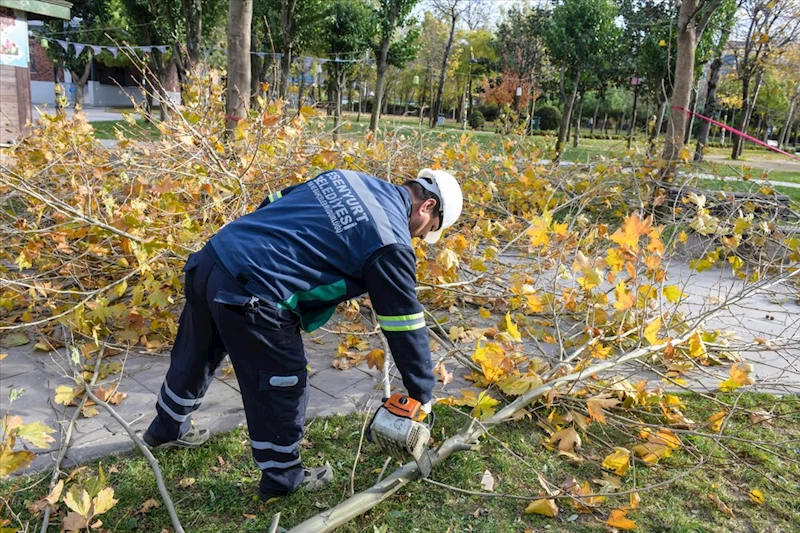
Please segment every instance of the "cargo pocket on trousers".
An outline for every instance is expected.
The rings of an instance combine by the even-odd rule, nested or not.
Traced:
[[[276,420],[283,421],[296,421],[302,425],[305,411],[304,396],[306,389],[307,371],[305,370],[294,372],[279,372],[259,371],[259,391],[265,394],[270,409]]]
[[[199,253],[193,253],[188,258],[182,270],[184,274],[184,295],[187,302],[192,305],[195,304],[193,283],[199,261]]]

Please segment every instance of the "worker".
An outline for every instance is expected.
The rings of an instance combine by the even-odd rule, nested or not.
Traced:
[[[208,429],[191,426],[191,413],[198,408],[225,352],[229,354],[240,386],[254,459],[262,472],[258,494],[262,501],[302,489],[317,490],[334,478],[330,465],[309,469],[302,466],[299,447],[303,436],[307,401],[307,362],[300,331],[312,332],[330,319],[338,304],[368,292],[408,394],[423,404],[423,412],[430,413],[434,383],[428,336],[422,307],[416,298],[416,264],[412,243],[413,236],[435,244],[444,230],[454,224],[462,211],[462,192],[456,179],[446,171],[423,169],[416,178],[398,186],[372,176],[348,170],[331,170],[303,183],[269,195],[256,210],[224,226],[201,250],[189,257],[184,268],[186,300],[166,377],[158,394],[155,417],[142,438],[152,448],[201,446],[209,437]]]

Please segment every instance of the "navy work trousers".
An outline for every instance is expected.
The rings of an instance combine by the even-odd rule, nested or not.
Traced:
[[[198,408],[225,352],[229,354],[240,386],[254,458],[262,472],[260,490],[266,494],[282,495],[296,490],[303,478],[299,447],[303,434],[307,401],[307,362],[299,329],[299,316],[250,295],[216,263],[211,244],[202,250],[190,256],[184,268],[186,305],[182,313],[168,371],[157,400],[157,415],[148,429],[149,436],[163,442],[177,439],[191,428],[191,413]]]

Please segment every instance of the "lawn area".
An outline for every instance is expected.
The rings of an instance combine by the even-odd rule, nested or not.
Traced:
[[[668,457],[650,468],[637,460],[623,477],[617,490],[599,464],[611,451],[603,442],[632,447],[636,442],[634,427],[628,436],[609,425],[590,424],[583,434],[582,462],[574,464],[541,446],[546,437],[541,427],[550,410],[539,405],[534,418],[496,428],[492,438],[483,440],[479,451],[458,453],[432,471],[432,481],[468,491],[485,492],[480,483],[486,469],[495,477],[495,494],[520,495],[519,499],[468,494],[423,481],[414,482],[371,511],[339,529],[344,532],[478,532],[553,531],[604,532],[609,510],[629,504],[629,495],[611,496],[591,514],[566,497],[555,500],[560,510],[557,518],[523,514],[528,503],[541,497],[542,487],[536,477],[540,474],[556,487],[573,477],[581,485],[586,481],[594,492],[639,490],[641,506],[628,514],[640,531],[701,532],[800,531],[800,414],[800,399],[795,396],[776,397],[752,394],[719,394],[716,398],[728,404],[739,403],[719,440],[705,437],[713,431],[701,424],[721,408],[710,400],[681,394],[688,417],[701,423],[695,432],[675,431],[683,444]],[[332,464],[337,474],[333,485],[321,493],[299,493],[263,504],[257,501],[255,494],[260,474],[252,461],[246,432],[241,429],[215,437],[200,449],[155,452],[185,530],[198,533],[253,531],[267,531],[274,513],[281,512],[281,526],[290,527],[345,499],[364,421],[360,415],[311,420],[303,453],[307,465]],[[101,517],[104,527],[114,531],[158,532],[171,526],[164,506],[142,511],[145,501],[159,498],[155,478],[144,458],[138,454],[124,457],[107,457],[101,464],[118,504]],[[9,504],[0,513],[7,518],[9,507],[19,514],[19,519],[38,529],[40,520],[31,516],[25,505],[46,495],[49,473],[0,482],[0,492]],[[353,479],[357,492],[372,485],[384,461],[375,446],[365,443]],[[453,434],[466,420],[465,413],[439,404],[433,434],[436,441]],[[74,474],[66,489],[98,474],[98,462]],[[765,409],[775,415],[767,423],[751,423],[747,409]],[[764,493],[765,503],[757,504],[747,494],[755,488]],[[733,511],[728,515],[709,497],[713,494]],[[60,514],[50,521],[58,524],[65,506]]]
[[[161,133],[154,124],[143,119],[138,119],[135,125],[129,125],[125,120],[111,121],[100,121],[92,122],[91,124],[95,130],[95,136],[99,139],[116,139],[116,129],[121,130],[125,138],[140,140],[156,140],[160,138]]]

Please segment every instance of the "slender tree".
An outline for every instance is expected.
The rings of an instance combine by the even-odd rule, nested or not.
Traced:
[[[398,29],[404,27],[410,23],[409,16],[419,0],[381,0],[377,10],[380,27],[379,38],[376,51],[377,75],[374,103],[372,109],[369,128],[372,132],[377,129],[381,111],[381,106],[384,96],[387,69],[390,63],[390,47]]]
[[[377,30],[377,19],[374,11],[366,0],[336,0],[329,5],[325,19],[324,34],[327,40],[326,52],[334,60],[326,63],[333,85],[335,106],[334,111],[334,139],[338,140],[338,129],[340,124],[341,112],[342,93],[348,78],[354,70],[357,61],[362,61],[365,53],[370,47],[372,38]]]
[[[251,74],[250,61],[250,46],[252,11],[253,7],[252,0],[229,0],[227,47],[227,76],[226,99],[226,129],[231,132],[236,126],[238,122],[246,117],[250,96],[250,78]]]
[[[616,7],[608,0],[565,0],[556,5],[544,36],[553,63],[561,69],[561,91],[564,108],[556,148],[557,157],[561,154],[565,142],[574,104],[584,70],[597,62],[598,58],[610,53],[618,37],[620,29],[613,23],[618,13]]]
[[[800,14],[796,0],[777,0],[767,3],[754,0],[747,0],[744,7],[749,20],[742,44],[735,51],[737,73],[741,81],[742,99],[742,108],[735,126],[739,131],[746,131],[764,79],[764,74],[767,63],[787,45],[797,39],[800,28]],[[736,160],[741,154],[744,140],[738,136],[734,136],[731,158]]]

